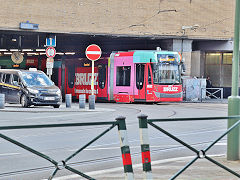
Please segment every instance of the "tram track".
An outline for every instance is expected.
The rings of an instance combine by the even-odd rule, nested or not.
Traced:
[[[73,167],[89,165],[89,164],[98,163],[102,163],[110,161],[121,160],[121,159],[120,155],[115,155],[113,156],[109,156],[101,158],[91,159],[83,161],[78,161],[70,163],[68,165]],[[45,166],[43,167],[39,167],[28,169],[26,169],[15,171],[0,173],[0,177],[6,177],[19,175],[37,172],[49,171],[54,169],[54,166]],[[151,154],[154,155],[160,153],[176,150],[180,150],[186,148],[180,145],[163,145],[167,147],[162,147],[162,145],[160,146],[153,146],[151,149]],[[92,150],[97,147],[98,151],[100,147],[107,147],[108,149],[114,148],[116,149],[115,145],[113,148],[112,144],[113,145],[117,143],[110,143],[106,144],[101,144],[96,146],[90,149]],[[192,132],[192,134],[197,134],[201,133],[210,132],[214,133],[213,129],[207,128],[203,129],[199,129],[198,131]],[[199,146],[212,143],[214,141],[201,141],[203,142],[194,143],[190,143],[191,146]],[[136,158],[136,157],[140,158],[141,152],[135,152],[133,153],[132,154],[132,158]],[[186,133],[176,134],[177,137],[185,136],[189,135],[190,132]],[[158,136],[157,139],[155,137],[154,140],[155,141],[160,138],[164,138],[164,136]],[[130,148],[140,148],[137,146],[130,146]],[[44,151],[48,152],[52,150],[48,149]],[[129,143],[137,142],[134,140]],[[224,139],[219,142],[221,142],[225,141],[225,139]],[[55,151],[59,151],[59,149],[55,149]],[[153,140],[151,137],[149,138]],[[60,151],[63,150],[62,148]],[[107,146],[111,145],[108,147]]]
[[[122,114],[127,116],[126,120],[127,128],[133,126],[139,127],[138,126],[137,114],[144,113],[145,108],[146,110],[150,109],[149,114],[155,111],[159,114],[164,111],[165,115],[163,118],[168,118],[178,116],[182,108],[189,109],[193,106],[189,104],[185,105],[184,103],[180,106],[175,104],[171,104],[167,107],[158,107],[158,105],[151,106],[147,105],[135,105],[131,106],[123,104],[118,104],[113,107],[119,110],[119,111],[111,113],[111,116],[107,115],[107,119],[109,120]],[[114,161],[119,161],[121,164],[121,158],[120,154],[118,155],[111,155],[103,157],[79,161],[75,161],[68,164],[70,166],[74,167],[79,168],[90,165],[99,164],[101,169],[102,167],[101,163],[104,163]],[[0,172],[0,179],[3,178],[3,179],[11,176],[15,176],[32,173],[43,172],[47,172],[56,168],[52,165],[39,167],[19,170],[6,172]],[[74,130],[76,131],[70,130],[56,131],[45,133],[33,134],[28,136],[22,135],[18,138],[28,138],[41,136],[46,135],[48,136],[64,134],[78,133],[82,134],[82,132],[89,132],[93,130],[97,130],[106,128],[108,126],[102,126],[100,127],[89,127],[82,129]],[[152,155],[157,155],[163,153],[175,151],[179,151],[184,150],[185,147],[176,144],[171,146],[163,145],[166,147],[158,146],[152,146],[151,151]],[[211,128],[200,128],[196,130],[192,130],[191,132],[180,133],[176,133],[176,136],[187,135],[193,136],[197,134],[206,132],[210,133],[214,133],[215,130],[219,130],[218,127],[221,128],[222,126]],[[104,146],[108,149],[117,149],[119,144],[119,142],[116,143],[98,144],[92,148],[87,150],[95,151],[94,150],[95,147],[98,151],[98,153],[101,153],[101,150],[104,150]],[[48,149],[42,150],[45,152],[55,153],[59,151],[64,151],[70,148],[68,147],[62,148]],[[214,141],[202,141],[197,143],[190,143],[190,145],[195,146],[199,146],[207,144]],[[133,158],[141,159],[140,152],[131,151]],[[154,136],[149,138],[157,142],[159,138],[164,138],[163,134],[156,137]],[[92,114],[82,118],[81,121],[84,121],[91,117],[97,116]],[[195,107],[195,109],[205,109],[209,110],[209,106],[204,105],[204,107]],[[130,140],[130,144],[135,143],[139,140],[135,138]],[[99,120],[106,120],[106,116],[101,116]],[[66,120],[67,122],[74,121],[73,117]],[[139,149],[139,146],[135,145],[129,147]],[[211,110],[219,110],[219,108],[212,107]],[[54,120],[47,123],[59,122],[53,119]],[[14,155],[20,157],[24,154]],[[219,141],[221,142],[226,141],[225,140]],[[117,143],[118,145],[112,146]]]
[[[46,171],[51,171],[55,169],[55,166],[51,165],[52,166],[45,166],[28,169],[26,169],[14,171],[0,173],[0,178],[5,178],[11,176],[23,175],[24,174],[41,172]],[[109,156],[101,158],[85,160],[86,161],[77,161],[70,163],[68,163],[68,166],[75,167],[79,167],[87,165],[89,165],[97,163],[105,163],[109,161],[114,161],[118,160],[121,161],[121,156],[119,155],[115,155],[113,156]],[[169,151],[173,151],[185,149],[187,148],[181,145],[177,145],[173,147],[157,148],[152,148],[151,153],[153,155],[163,153]],[[191,143],[190,145],[196,148],[198,146],[199,146],[212,143],[214,141],[203,141],[205,142],[195,143]],[[132,158],[136,158],[140,159],[141,157],[141,152],[134,152],[136,153],[131,153]],[[220,142],[226,141],[225,140],[225,139],[221,141]]]

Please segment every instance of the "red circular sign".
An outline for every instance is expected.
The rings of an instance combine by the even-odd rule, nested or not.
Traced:
[[[56,53],[56,51],[54,47],[48,47],[46,50],[46,56],[50,58],[51,58],[55,57]]]
[[[90,60],[94,61],[99,59],[101,56],[101,49],[98,45],[92,44],[93,45],[89,45],[86,49],[85,53],[87,58]]]

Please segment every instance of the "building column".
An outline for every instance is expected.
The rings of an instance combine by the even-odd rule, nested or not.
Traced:
[[[176,51],[181,53],[184,60],[184,61],[186,68],[186,74],[184,75],[189,76],[191,75],[191,61],[192,45],[192,40],[184,39],[173,39],[172,46],[172,51]]]

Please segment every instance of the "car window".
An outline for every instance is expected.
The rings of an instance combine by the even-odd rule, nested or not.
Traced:
[[[23,80],[27,86],[31,87],[34,86],[43,86],[41,87],[47,86],[51,86],[55,84],[48,78],[48,77],[45,73],[37,72],[22,72],[22,76]]]
[[[11,84],[11,80],[10,82],[11,78],[10,80],[11,77],[11,74],[4,74],[4,82],[8,84]]]
[[[20,80],[18,75],[14,74],[13,73],[12,80],[12,84],[18,86],[19,86]]]
[[[3,73],[0,72],[0,82],[4,82],[2,80]]]

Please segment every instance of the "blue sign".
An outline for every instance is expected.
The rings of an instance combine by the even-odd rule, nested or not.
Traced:
[[[25,22],[21,22],[19,25],[20,30],[21,29],[33,30],[37,30],[40,28],[38,26],[40,25],[38,24],[29,23],[27,20],[27,22],[23,23]]]
[[[56,36],[54,37],[46,38],[46,46],[49,46],[56,47]]]

